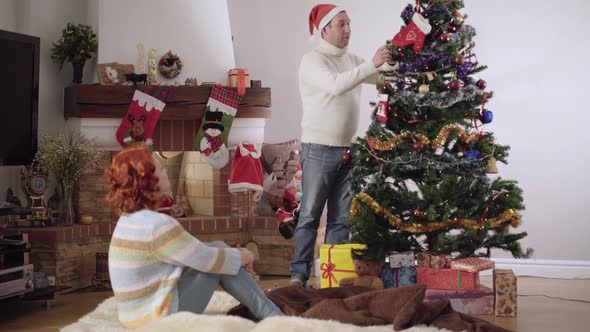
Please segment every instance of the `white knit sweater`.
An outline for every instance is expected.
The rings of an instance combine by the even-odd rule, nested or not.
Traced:
[[[313,143],[332,146],[350,146],[353,138],[358,128],[358,122],[360,106],[361,83],[376,84],[377,70],[371,61],[366,61],[355,55],[333,45],[322,39],[318,48],[304,55],[301,62],[299,72],[299,85],[302,102],[302,135],[301,142],[306,143]]]

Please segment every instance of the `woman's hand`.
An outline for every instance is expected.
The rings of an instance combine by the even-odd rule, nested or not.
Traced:
[[[252,252],[245,248],[237,248],[240,252],[241,258],[241,264],[245,269],[249,271],[252,270],[255,257],[253,253]]]

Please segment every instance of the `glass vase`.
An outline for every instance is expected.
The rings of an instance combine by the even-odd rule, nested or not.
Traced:
[[[58,188],[58,192],[60,200],[59,211],[59,218],[61,221],[62,225],[69,226],[73,225],[75,217],[73,195],[73,186],[59,185]]]

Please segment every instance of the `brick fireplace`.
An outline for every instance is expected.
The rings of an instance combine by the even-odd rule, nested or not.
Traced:
[[[246,193],[230,194],[227,189],[227,182],[231,168],[231,163],[219,170],[211,168],[198,152],[193,151],[193,142],[205,106],[209,87],[172,87],[169,102],[155,130],[154,143],[155,156],[161,159],[168,172],[177,201],[185,210],[186,217],[177,218],[186,230],[205,242],[221,240],[233,246],[253,241],[257,243],[260,256],[255,265],[255,269],[259,274],[274,275],[289,275],[288,262],[293,259],[294,241],[282,239],[278,231],[278,225],[274,215],[263,216],[256,213],[256,202]],[[91,286],[96,270],[96,253],[107,252],[111,236],[116,224],[118,217],[105,201],[107,189],[104,179],[104,170],[119,147],[115,140],[115,132],[127,108],[133,89],[125,86],[83,86],[67,87],[64,100],[65,114],[71,126],[77,127],[89,137],[95,138],[102,152],[102,161],[99,166],[86,172],[79,182],[76,208],[79,222],[81,216],[93,216],[93,224],[41,228],[11,229],[11,233],[28,233],[32,247],[31,260],[37,270],[56,277],[56,285],[69,286],[71,290]],[[230,150],[243,140],[261,145],[264,134],[264,118],[270,117],[270,88],[253,89],[249,88],[240,105],[229,139]]]

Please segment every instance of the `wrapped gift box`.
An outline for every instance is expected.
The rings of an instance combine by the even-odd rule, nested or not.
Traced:
[[[492,315],[494,312],[494,290],[484,286],[480,285],[476,290],[447,290],[427,289],[425,293],[425,301],[440,300],[449,300],[454,310],[467,314],[474,315]]]
[[[413,285],[417,284],[416,283],[416,271],[415,267],[391,268],[389,265],[385,264],[381,272],[380,276],[383,282],[385,288],[395,288]]]
[[[491,260],[473,257],[466,258],[455,260],[451,262],[451,268],[458,270],[469,272],[477,272],[492,269],[495,267],[495,263]]]
[[[479,285],[479,273],[474,273],[456,270],[454,269],[440,269],[421,267],[416,267],[417,275],[417,284],[425,284],[430,289],[461,290],[475,290]]]
[[[421,252],[416,255],[418,266],[425,267],[442,269],[451,267],[451,256],[444,254],[437,254],[426,252]]]
[[[515,317],[517,314],[517,278],[512,270],[504,269],[495,269],[493,272],[493,279],[495,295],[495,316]]]
[[[238,83],[240,78],[243,78],[243,82],[245,87],[251,87],[251,82],[249,74],[249,71],[246,69],[231,69],[228,73],[228,86],[231,87],[238,87]]]
[[[394,253],[389,256],[389,259],[390,267],[393,268],[410,267],[415,266],[415,256],[413,252],[409,251],[407,252],[402,252]]]
[[[323,244],[320,249],[320,272],[321,288],[335,287],[339,287],[339,280],[349,277],[357,277],[354,266],[351,253],[351,249],[364,249],[366,245],[356,244],[349,244],[335,245]]]

